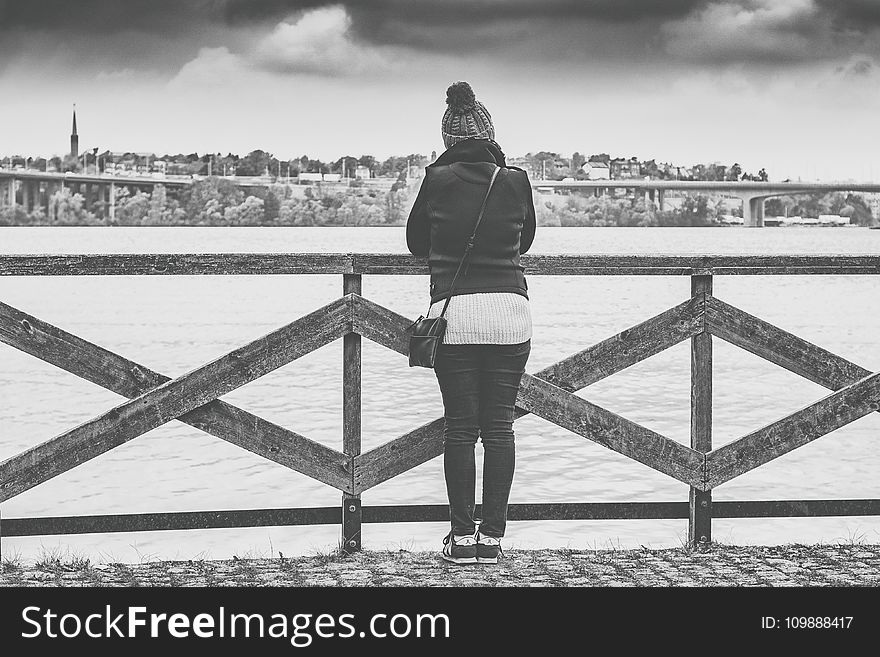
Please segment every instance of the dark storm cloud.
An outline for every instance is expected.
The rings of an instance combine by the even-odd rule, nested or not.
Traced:
[[[0,30],[49,31],[65,31],[78,34],[87,33],[112,34],[120,31],[157,32],[171,31],[175,32],[186,31],[207,22],[223,20],[223,4],[209,0],[196,0],[183,2],[175,0],[0,0]]]
[[[850,29],[861,30],[880,27],[880,3],[876,0],[816,0],[817,4],[825,12],[832,16],[836,25]]]
[[[737,62],[785,66],[789,62],[835,59],[856,52],[880,54],[880,41],[874,28],[880,28],[880,0],[815,0],[798,4],[767,0],[29,0],[0,0],[0,69],[11,60],[10,55],[35,61],[49,52],[79,65],[120,63],[133,69],[177,70],[204,47],[224,47],[247,59],[280,22],[295,23],[305,11],[342,6],[351,20],[347,38],[362,46],[403,46],[412,50],[452,56],[485,55],[522,56],[530,62],[595,61],[628,65],[649,61],[685,61],[708,65],[725,65]]]
[[[543,18],[606,21],[635,21],[648,18],[661,19],[685,15],[696,7],[705,4],[706,0],[572,0],[324,0],[227,0],[225,12],[230,22],[261,20],[276,20],[296,11],[326,6],[344,6],[350,14],[368,22],[376,22],[386,20],[424,25],[429,24],[440,26],[466,26],[474,21],[487,22]]]
[[[684,15],[706,0],[535,0],[193,0],[0,0],[0,30],[81,31],[106,34],[121,31],[159,32],[197,30],[200,26],[224,22],[231,26],[257,22],[275,22],[298,12],[321,7],[344,6],[353,18],[355,30],[361,35],[380,39],[385,36],[382,24],[406,25],[466,28],[476,22],[486,25],[494,22],[536,19],[623,22],[647,19],[665,19]]]
[[[611,41],[603,30],[609,25],[623,31],[627,25],[638,25],[642,29],[623,35],[640,47],[645,43],[644,26],[686,15],[709,0],[509,0],[228,0],[225,4],[225,16],[230,25],[248,25],[278,22],[304,10],[337,6],[344,7],[351,20],[351,34],[360,42],[376,45],[404,46],[417,50],[454,54],[481,52],[507,52],[556,59],[558,52],[599,54],[614,59],[629,52],[618,37]]]

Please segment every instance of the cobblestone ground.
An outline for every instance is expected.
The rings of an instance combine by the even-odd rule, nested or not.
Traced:
[[[447,586],[495,586],[518,587],[541,586],[587,587],[678,586],[880,586],[880,545],[800,545],[735,547],[714,544],[699,550],[551,550],[506,552],[498,565],[453,565],[442,560],[436,552],[364,552],[352,555],[335,554],[290,558],[219,561],[156,562],[137,564],[94,564],[81,560],[66,562],[48,559],[32,564],[3,561],[0,586]]]

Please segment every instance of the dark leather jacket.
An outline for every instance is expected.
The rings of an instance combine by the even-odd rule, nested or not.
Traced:
[[[512,292],[528,296],[526,283],[519,256],[530,248],[535,235],[536,223],[531,185],[524,170],[506,165],[504,154],[494,141],[486,139],[468,139],[452,146],[426,169],[420,190],[409,216],[406,229],[407,246],[414,255],[427,256],[431,277],[431,304],[448,296],[451,283],[464,251],[466,241],[472,232],[495,165],[501,167],[492,190],[467,264],[456,284],[455,294],[486,292]]]

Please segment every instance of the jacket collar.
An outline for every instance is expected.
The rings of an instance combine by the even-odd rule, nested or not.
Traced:
[[[435,162],[428,166],[443,166],[458,162],[491,162],[502,167],[506,167],[505,156],[500,147],[494,140],[472,138],[456,143],[439,156]]]

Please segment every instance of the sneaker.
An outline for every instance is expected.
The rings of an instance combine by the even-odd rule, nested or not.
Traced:
[[[476,546],[476,559],[478,563],[497,563],[499,555],[502,551],[499,538],[478,534]]]
[[[444,559],[453,563],[460,564],[470,564],[477,563],[476,546],[476,541],[473,535],[463,536],[454,536],[451,532],[443,540],[444,547],[441,554]]]

